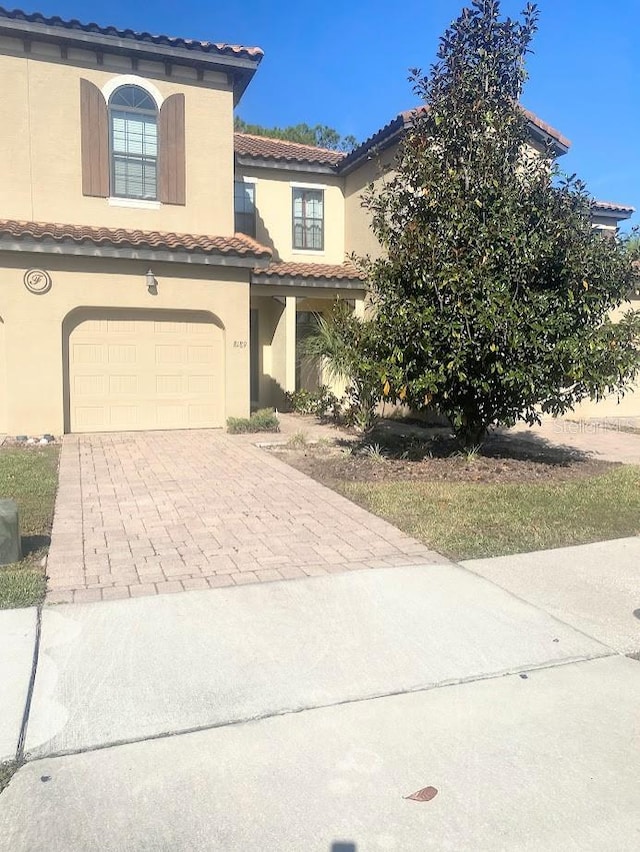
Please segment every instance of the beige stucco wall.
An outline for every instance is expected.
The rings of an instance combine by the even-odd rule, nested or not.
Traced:
[[[378,191],[382,186],[386,177],[392,174],[393,166],[398,150],[397,143],[367,161],[345,177],[345,244],[347,253],[375,258],[381,255],[381,248],[370,226],[370,213],[362,207],[362,196],[371,183]]]
[[[254,168],[243,166],[237,169],[237,178],[248,177],[255,183],[255,197],[257,212],[256,240],[274,250],[274,259],[302,263],[342,264],[345,259],[345,243],[344,238],[345,216],[342,178],[332,175],[273,169]],[[293,250],[292,219],[292,191],[295,186],[324,188],[324,251]]]
[[[577,406],[573,412],[569,412],[565,415],[565,419],[576,420],[585,420],[596,418],[618,419],[622,420],[640,418],[640,375],[620,400],[614,395],[608,396],[597,402],[588,400]],[[611,314],[613,322],[620,318],[622,314],[629,310],[640,311],[640,296],[636,296],[624,304]]]
[[[101,226],[226,235],[233,232],[233,95],[225,75],[207,72],[203,81],[197,81],[195,69],[175,67],[171,77],[166,77],[161,63],[141,61],[135,72],[127,58],[105,55],[103,66],[97,67],[95,53],[70,49],[68,60],[62,60],[57,46],[33,42],[30,54],[24,55],[20,42],[0,38],[0,78],[11,85],[3,85],[0,100],[0,161],[5,165],[0,186],[0,209],[3,218]],[[133,74],[151,82],[164,98],[179,91],[185,94],[186,173],[186,206],[162,205],[157,210],[111,206],[107,199],[82,196],[81,176],[80,80],[83,76],[101,88],[118,76]]]
[[[608,419],[620,421],[640,419],[640,382],[635,382],[624,396],[619,400],[614,396],[607,397],[597,402],[588,401],[576,406],[574,411],[566,414],[564,419],[573,420]]]
[[[45,256],[0,252],[0,287],[3,294],[2,311],[6,365],[6,431],[10,434],[62,434],[65,425],[64,380],[65,371],[63,322],[75,308],[88,307],[158,310],[169,312],[177,310],[208,311],[224,326],[224,416],[247,416],[249,412],[249,273],[243,269],[160,263],[151,263],[159,287],[156,297],[148,293],[144,279],[150,261],[137,261]],[[23,285],[24,271],[32,267],[46,268],[52,279],[52,290],[42,295],[33,295]],[[0,354],[0,377],[3,358]]]
[[[286,339],[284,315],[286,305],[269,297],[258,297],[251,295],[251,308],[258,310],[258,351],[253,355],[258,359],[259,393],[259,406],[283,407],[286,380]]]
[[[258,338],[259,344],[257,353],[259,378],[259,404],[282,409],[285,405],[285,392],[295,391],[296,325],[297,298],[286,292],[276,297],[256,295],[252,287],[251,308],[258,310]]]

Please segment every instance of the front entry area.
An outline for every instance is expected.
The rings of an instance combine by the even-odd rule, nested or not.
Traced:
[[[66,378],[66,432],[98,432],[221,427],[225,422],[224,399],[224,329],[214,316],[206,312],[186,311],[81,309],[67,321],[65,333],[67,373]]]
[[[286,394],[299,390],[314,391],[324,384],[339,397],[344,393],[344,381],[332,375],[318,359],[305,353],[305,342],[317,327],[318,317],[329,315],[338,297],[346,301],[359,316],[363,315],[364,303],[362,291],[347,290],[327,289],[311,295],[302,288],[285,288],[279,293],[272,288],[257,286],[251,289],[251,391],[252,407],[275,407],[281,409],[288,404]]]

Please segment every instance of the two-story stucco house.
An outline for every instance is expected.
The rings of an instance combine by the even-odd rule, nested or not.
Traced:
[[[378,251],[360,203],[362,189],[391,167],[394,152],[412,117],[404,112],[350,155],[233,132],[233,111],[263,57],[259,48],[154,36],[0,9],[0,127],[0,434],[220,427],[228,416],[247,416],[252,405],[279,405],[285,392],[318,381],[317,370],[300,358],[298,345],[314,313],[328,308],[337,296],[350,300],[357,313],[364,310],[365,284],[346,256]],[[550,141],[559,155],[568,149],[566,139],[530,114],[531,144],[535,147]],[[602,204],[595,225],[607,229],[632,213],[631,208]]]

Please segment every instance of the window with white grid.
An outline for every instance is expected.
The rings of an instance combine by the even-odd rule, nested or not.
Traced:
[[[157,123],[157,107],[151,96],[139,86],[127,85],[117,89],[112,96],[109,103],[111,178],[111,194],[117,197],[152,200],[157,200],[157,164],[158,146]]]

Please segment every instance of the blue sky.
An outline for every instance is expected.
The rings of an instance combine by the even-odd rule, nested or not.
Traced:
[[[73,0],[40,0],[37,6],[21,6],[28,11],[165,34],[261,46],[266,55],[237,112],[248,121],[274,126],[301,122],[326,124],[362,140],[388,122],[397,112],[416,103],[406,78],[409,67],[428,68],[434,59],[439,36],[464,5],[463,0],[405,0],[399,3],[377,0],[348,0],[343,5],[259,0],[230,3],[209,3],[204,0],[157,0],[153,4],[113,0],[108,4],[80,2]],[[640,207],[640,0],[537,0],[542,16],[528,66],[530,77],[522,102],[573,141],[572,150],[561,162],[567,172],[577,172],[597,198]],[[503,14],[517,15],[526,0],[502,0]],[[640,211],[631,221],[640,223]]]

